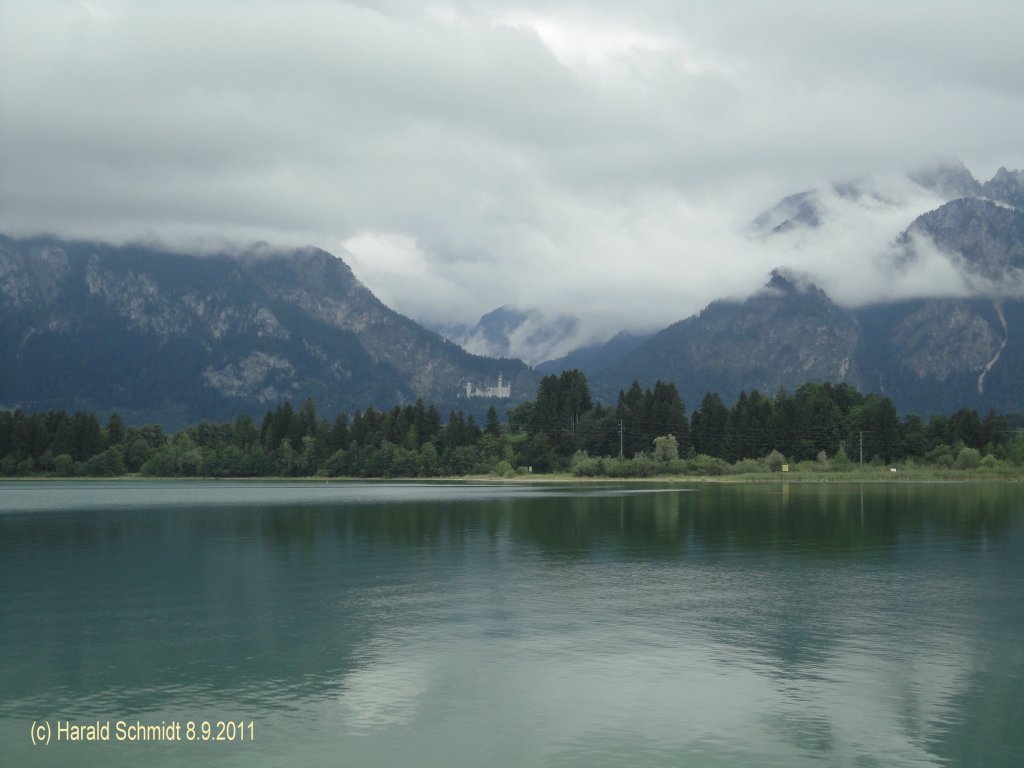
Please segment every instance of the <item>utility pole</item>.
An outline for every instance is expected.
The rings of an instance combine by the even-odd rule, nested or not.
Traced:
[[[620,430],[620,460],[624,459],[623,442],[623,422],[621,419],[619,424]]]
[[[859,431],[859,449],[860,463],[860,467],[863,468],[863,431]]]

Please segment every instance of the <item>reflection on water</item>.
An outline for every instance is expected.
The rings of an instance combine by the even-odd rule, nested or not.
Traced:
[[[140,758],[173,764],[316,764],[341,759],[351,765],[1019,765],[1024,751],[1024,645],[1024,490],[1014,485],[708,485],[686,490],[649,486],[548,488],[433,484],[19,483],[0,485],[0,749],[17,764],[136,764]],[[32,720],[229,717],[256,721],[258,742],[250,745],[62,745],[34,753],[27,737]]]

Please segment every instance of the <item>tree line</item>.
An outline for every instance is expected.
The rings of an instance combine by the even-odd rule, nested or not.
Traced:
[[[423,402],[321,418],[311,398],[296,411],[288,401],[267,412],[258,425],[248,413],[222,423],[203,421],[168,436],[158,425],[129,426],[114,412],[103,426],[93,413],[0,411],[0,476],[117,476],[136,473],[156,477],[426,477],[571,472],[576,475],[637,477],[664,474],[714,474],[775,470],[785,464],[839,470],[859,464],[914,463],[938,468],[1019,467],[1024,463],[1024,435],[1010,430],[1007,418],[991,410],[983,417],[968,407],[924,420],[912,414],[900,417],[888,397],[861,393],[848,384],[808,383],[791,393],[782,390],[771,396],[743,391],[731,406],[710,391],[690,416],[674,384],[659,381],[647,389],[636,383],[620,392],[614,405],[594,402],[584,373],[574,370],[542,378],[535,397],[511,409],[502,420],[492,404],[483,424],[455,409],[443,417],[436,407]]]

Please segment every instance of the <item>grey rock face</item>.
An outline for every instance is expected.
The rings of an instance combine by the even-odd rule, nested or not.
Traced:
[[[358,281],[342,260],[314,248],[275,252],[267,249],[199,257],[139,248],[125,248],[43,239],[21,241],[0,237],[0,352],[6,364],[0,379],[0,403],[35,408],[110,408],[143,414],[168,409],[202,418],[219,418],[264,408],[286,398],[300,400],[312,396],[327,413],[376,405],[384,408],[419,397],[456,408],[465,381],[493,381],[500,372],[521,398],[532,393],[537,376],[519,361],[475,357],[386,307]]]
[[[917,378],[944,382],[953,374],[965,372],[978,376],[1003,345],[1003,333],[966,302],[954,300],[935,300],[926,303],[919,309],[909,314],[892,329],[891,342],[898,356],[893,362],[912,371]]]
[[[1019,209],[1024,209],[1024,170],[1008,171],[1005,167],[1001,167],[991,180],[987,181],[982,187],[982,194],[990,199],[1010,205]]]
[[[1024,211],[1014,209],[983,199],[962,199],[955,200],[919,217],[902,236],[901,240],[905,246],[909,245],[913,234],[923,234],[929,238],[967,273],[994,281],[1011,282],[1019,279],[1018,270],[1024,268]]]
[[[743,389],[772,393],[780,388],[793,389],[810,380],[845,381],[859,387],[862,379],[857,358],[860,333],[858,320],[852,313],[836,305],[816,286],[777,269],[764,289],[742,302],[714,302],[698,315],[671,326],[651,338],[600,378],[607,394],[628,384],[633,376],[648,384],[658,378],[675,381],[691,402],[698,401],[705,391],[715,390],[730,398]]]
[[[981,186],[962,162],[952,158],[943,158],[913,171],[908,174],[909,178],[922,187],[948,200],[966,197],[978,196],[981,192]]]

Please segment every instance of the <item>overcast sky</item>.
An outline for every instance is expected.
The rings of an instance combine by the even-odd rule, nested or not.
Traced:
[[[939,203],[898,175],[931,154],[958,157],[983,181],[1001,166],[1024,168],[1024,5],[1018,1],[779,0],[586,2],[345,2],[329,0],[0,0],[0,231],[17,235],[45,232],[109,240],[154,239],[178,245],[262,241],[289,246],[316,245],[340,255],[378,296],[406,315],[436,321],[468,321],[503,303],[576,314],[592,329],[662,325],[693,313],[718,296],[749,294],[780,263],[808,271],[847,304],[950,281],[943,267],[893,282],[879,265],[879,252],[918,214]],[[868,179],[887,194],[865,206],[827,199],[835,225],[828,235],[759,240],[749,235],[749,221],[784,195],[848,178]]]

